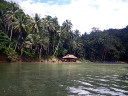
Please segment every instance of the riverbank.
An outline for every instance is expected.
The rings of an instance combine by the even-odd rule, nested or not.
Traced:
[[[17,56],[17,58],[15,55],[14,57],[11,57],[3,54],[4,55],[0,55],[0,62],[37,62],[50,63],[62,63],[64,62],[60,59],[56,58],[50,58],[52,57],[48,58],[44,58],[46,59],[42,58],[44,59],[34,58],[29,58]],[[80,63],[82,62],[77,60],[76,62],[72,62],[75,63]],[[13,58],[15,57],[16,58]]]
[[[45,58],[40,59],[38,58],[29,58],[17,56],[13,56],[12,58],[12,56],[8,56],[4,54],[1,54],[0,57],[0,62],[35,62],[50,63],[66,63],[68,62],[64,62],[60,59],[55,57],[51,58],[52,57],[47,58],[43,59]],[[112,64],[125,64],[128,62],[118,61],[114,62],[110,61],[96,61],[93,63],[97,63]],[[83,59],[84,60],[79,59],[81,60],[77,60],[76,62],[70,62],[73,63],[90,63],[91,61]]]
[[[94,61],[94,63],[98,63],[109,64],[127,64],[128,62],[122,61]]]

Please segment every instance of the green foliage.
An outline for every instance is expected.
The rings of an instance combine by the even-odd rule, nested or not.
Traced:
[[[1,53],[8,55],[9,53],[9,48],[5,47],[0,47],[0,53],[3,54]]]
[[[59,59],[55,56],[48,56],[49,59]]]
[[[128,61],[128,25],[126,28],[120,29],[112,29],[101,31],[97,28],[93,27],[91,33],[89,34],[86,33],[81,36],[79,30],[72,31],[72,27],[73,25],[70,20],[65,20],[62,25],[63,26],[59,25],[57,17],[45,16],[47,17],[42,18],[37,14],[36,13],[34,18],[33,18],[27,15],[20,9],[18,5],[14,3],[10,3],[3,0],[1,0],[0,3],[0,52],[5,54],[9,56],[10,60],[14,61],[18,58],[17,54],[18,54],[22,57],[36,58],[47,57],[53,59],[60,58],[65,55],[68,54],[72,54],[78,57],[82,61],[88,61],[83,58],[93,61]]]
[[[62,56],[65,56],[68,51],[67,50],[67,49],[62,48],[57,51],[59,53],[57,54],[62,54]]]
[[[15,53],[13,48],[8,49],[10,48],[6,47],[0,47],[0,55],[3,54],[7,56],[8,57],[8,61],[11,61],[9,62],[13,61],[17,61],[18,60],[18,56],[16,51]]]
[[[17,53],[13,51],[15,50],[12,48],[9,49],[8,47],[0,47],[0,51],[1,55],[2,53],[7,55],[15,53],[13,54],[15,54]]]
[[[37,58],[39,57],[34,54],[30,52],[23,50],[23,55],[24,57],[33,58]]]
[[[0,46],[5,46],[9,44],[9,39],[7,35],[3,32],[0,30]]]
[[[87,60],[83,57],[79,58],[78,60],[82,62],[86,62]]]
[[[7,1],[1,0],[0,1],[0,11],[1,11],[5,9],[6,9],[9,4],[10,3],[5,2]]]

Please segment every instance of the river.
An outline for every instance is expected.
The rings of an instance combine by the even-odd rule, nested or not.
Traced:
[[[105,64],[91,63],[83,64],[85,63],[75,64],[71,63],[61,64],[57,64],[31,63],[0,63],[0,96],[107,96],[128,96],[128,64]]]

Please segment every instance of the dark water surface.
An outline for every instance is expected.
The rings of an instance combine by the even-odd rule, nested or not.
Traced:
[[[0,63],[0,96],[75,96],[104,96],[128,96],[128,64],[96,64],[92,63],[84,64],[83,63],[79,64],[53,64],[33,63]]]

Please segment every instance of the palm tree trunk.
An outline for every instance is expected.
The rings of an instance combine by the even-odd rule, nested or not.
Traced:
[[[12,37],[13,25],[12,26],[10,37],[9,48],[10,50],[11,41]]]
[[[10,21],[7,26],[8,26],[7,30],[7,34],[6,32],[7,36],[10,28]]]
[[[49,47],[50,47],[48,43],[48,57],[50,55],[49,52]]]
[[[21,52],[20,57],[22,57],[23,51],[25,49],[21,48]]]
[[[39,54],[39,58],[41,61],[42,51],[42,46],[41,46]]]
[[[56,52],[58,49],[60,43],[61,37],[60,38],[58,44],[54,52],[53,56],[55,56]]]
[[[19,36],[15,46],[14,52],[15,52],[18,44],[18,42],[21,36],[21,34],[19,34]]]
[[[37,45],[35,45],[34,53],[34,55],[37,49]]]
[[[56,52],[58,49],[60,42],[61,38],[61,34],[60,35],[60,38],[57,46],[53,54],[54,57],[56,53]],[[60,33],[61,33],[61,27],[60,28]]]
[[[106,55],[107,51],[105,47],[104,49],[102,58],[104,62],[106,59]]]
[[[5,32],[3,33],[7,34],[6,30],[6,26],[7,26],[5,23],[5,31],[4,29]]]
[[[53,37],[53,53],[55,49],[55,32],[52,34],[54,34]]]

